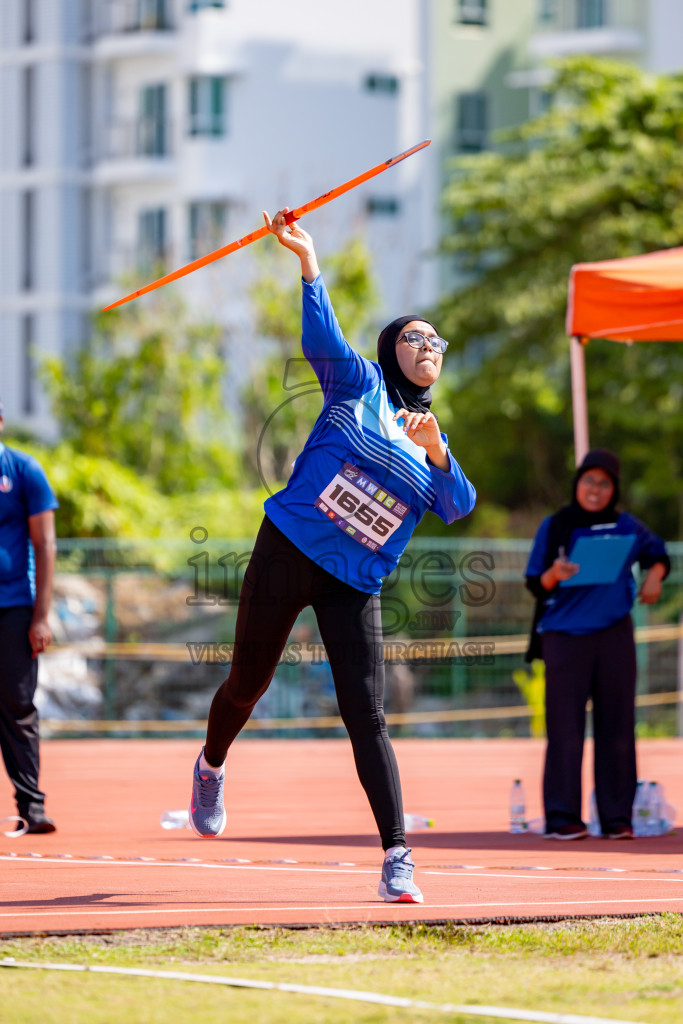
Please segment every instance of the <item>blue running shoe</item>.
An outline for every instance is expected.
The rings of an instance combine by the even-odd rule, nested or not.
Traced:
[[[398,848],[386,855],[382,869],[382,875],[378,891],[379,896],[387,902],[399,902],[422,903],[424,899],[422,893],[412,880],[414,864],[410,858],[411,850]]]
[[[192,830],[201,837],[217,837],[224,831],[227,819],[223,801],[224,773],[219,776],[210,771],[200,771],[199,765],[201,753],[194,766],[192,795],[189,811],[189,820]]]

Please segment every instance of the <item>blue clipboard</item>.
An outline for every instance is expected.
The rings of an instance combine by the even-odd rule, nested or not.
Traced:
[[[580,536],[573,545],[567,560],[581,565],[579,571],[573,576],[559,583],[560,587],[608,584],[615,582],[623,569],[636,540],[636,534],[603,534],[596,536]]]

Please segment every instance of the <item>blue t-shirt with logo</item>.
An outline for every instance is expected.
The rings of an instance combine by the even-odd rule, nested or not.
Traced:
[[[344,339],[321,276],[311,283],[303,282],[302,348],[316,375],[323,391],[323,408],[283,490],[276,493],[264,503],[267,517],[305,554],[337,578],[364,592],[379,593],[384,578],[395,568],[415,528],[429,509],[449,523],[468,514],[475,506],[476,492],[449,451],[449,469],[443,472],[429,461],[425,449],[412,442],[393,418],[397,409],[389,399],[380,366],[358,355]]]
[[[58,503],[43,469],[34,457],[6,446],[0,442],[0,607],[31,606],[35,599],[35,566],[28,521],[29,517],[58,508]]]

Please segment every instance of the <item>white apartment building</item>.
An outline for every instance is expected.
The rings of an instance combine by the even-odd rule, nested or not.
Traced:
[[[0,160],[0,387],[7,419],[44,435],[54,430],[35,369],[39,353],[62,353],[88,337],[88,312],[124,293],[121,274],[162,261],[171,269],[261,225],[261,210],[297,206],[428,136],[421,64],[421,0],[101,0],[2,0],[0,7],[0,110],[3,124]],[[428,149],[312,215],[307,222],[322,255],[337,250],[352,235],[362,235],[371,249],[385,313],[391,316],[435,297],[426,253],[432,243],[423,224],[431,155]],[[245,289],[259,259],[250,249],[180,282],[177,287],[209,316],[220,317],[237,331],[249,329]]]
[[[88,338],[88,313],[130,290],[120,276],[143,267],[151,278],[160,259],[171,269],[261,225],[260,210],[296,206],[429,136],[433,146],[305,219],[322,255],[337,250],[352,235],[362,235],[371,250],[386,317],[431,303],[454,279],[447,266],[439,275],[435,254],[443,231],[438,204],[450,157],[490,146],[493,133],[540,111],[552,73],[547,60],[579,52],[608,56],[661,72],[677,71],[683,62],[683,0],[0,0],[0,389],[7,419],[45,436],[55,431],[35,369],[40,353],[61,353]],[[247,291],[270,239],[179,282],[178,289],[208,316],[223,319],[235,339],[250,334]]]

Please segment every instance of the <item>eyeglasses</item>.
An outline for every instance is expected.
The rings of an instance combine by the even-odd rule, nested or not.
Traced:
[[[613,483],[609,480],[599,480],[590,476],[582,476],[580,482],[586,485],[597,489],[606,490],[613,487]]]
[[[408,343],[410,347],[419,350],[428,345],[434,352],[444,354],[448,346],[448,342],[437,336],[428,337],[418,332],[412,331],[403,335],[397,342],[404,341]]]

